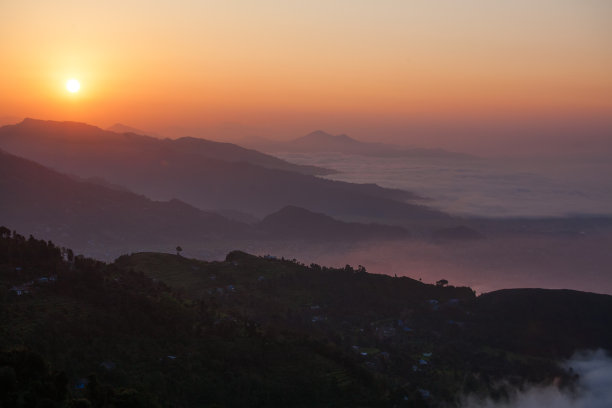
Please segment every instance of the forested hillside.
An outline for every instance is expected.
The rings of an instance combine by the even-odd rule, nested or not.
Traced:
[[[451,287],[443,280],[432,286],[411,279],[369,274],[362,266],[337,269],[269,257],[257,257],[241,252],[231,252],[223,262],[205,262],[171,254],[146,253],[127,255],[110,264],[74,255],[72,251],[1,228],[0,233],[0,370],[3,390],[1,406],[77,406],[116,407],[151,406],[185,407],[202,406],[456,406],[461,395],[472,393],[503,398],[506,386],[530,383],[547,384],[554,379],[570,386],[573,377],[557,366],[558,359],[583,346],[610,348],[610,326],[599,314],[580,327],[581,337],[575,337],[571,328],[563,339],[552,336],[565,319],[557,313],[562,306],[549,297],[540,313],[529,316],[529,325],[544,323],[556,313],[556,324],[541,325],[542,331],[529,334],[528,343],[521,343],[523,310],[513,310],[513,293],[476,297],[470,288]],[[563,294],[561,300],[573,302],[576,312],[567,322],[572,322],[595,301],[603,311],[612,311],[612,297],[575,292]],[[534,341],[546,341],[551,352],[537,357],[527,345]],[[516,302],[524,303],[524,293],[517,293]],[[501,336],[516,339],[510,343],[501,341]],[[492,322],[506,325],[503,333]]]

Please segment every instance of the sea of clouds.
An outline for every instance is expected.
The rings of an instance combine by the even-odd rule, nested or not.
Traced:
[[[612,161],[599,158],[482,158],[466,159],[434,158],[381,158],[346,155],[335,153],[301,154],[276,154],[286,160],[300,164],[310,164],[335,169],[341,173],[327,176],[332,179],[358,183],[375,183],[385,187],[404,189],[432,199],[428,204],[454,214],[475,216],[506,217],[525,216],[529,217],[552,216],[562,216],[578,214],[612,214],[612,179],[606,175],[612,174]]]

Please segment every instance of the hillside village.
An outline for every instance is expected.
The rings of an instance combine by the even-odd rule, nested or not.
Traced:
[[[556,364],[577,349],[600,347],[609,349],[612,344],[611,321],[612,297],[569,291],[502,291],[476,297],[471,288],[451,286],[443,278],[434,286],[411,279],[371,274],[363,267],[330,268],[271,256],[258,257],[239,251],[230,252],[224,261],[210,262],[186,258],[179,254],[141,253],[126,255],[109,264],[74,255],[52,243],[24,237],[4,229],[0,233],[1,344],[1,365],[24,376],[2,403],[21,398],[43,398],[33,386],[35,378],[50,378],[48,395],[63,395],[55,406],[68,399],[86,399],[96,406],[132,406],[127,401],[139,401],[146,406],[244,406],[247,400],[250,406],[303,406],[304,401],[317,406],[455,406],[464,395],[480,395],[503,399],[508,387],[529,383],[571,386],[575,379]],[[33,378],[14,364],[24,358],[46,361]],[[51,381],[54,372],[64,374],[60,383]],[[527,314],[520,308],[538,304]],[[525,329],[534,325],[541,328],[537,333]],[[550,319],[561,312],[566,320]]]

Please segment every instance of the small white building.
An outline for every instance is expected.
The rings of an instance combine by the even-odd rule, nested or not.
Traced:
[[[10,291],[14,292],[15,294],[19,296],[23,295],[28,294],[31,292],[31,287],[26,285],[22,285],[20,286],[12,286],[14,287],[10,288]]]

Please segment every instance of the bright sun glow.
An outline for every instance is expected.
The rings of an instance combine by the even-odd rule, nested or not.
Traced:
[[[80,88],[80,84],[78,80],[74,79],[69,79],[66,83],[66,88],[69,92],[74,93],[78,92]]]

